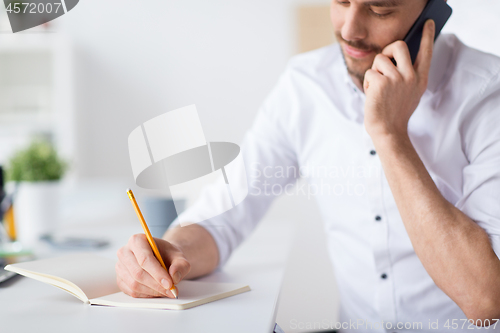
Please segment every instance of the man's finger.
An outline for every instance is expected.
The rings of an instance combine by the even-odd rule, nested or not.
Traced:
[[[430,69],[432,58],[434,41],[435,31],[435,24],[433,20],[429,19],[426,23],[424,27],[420,48],[415,64],[415,69],[420,77],[427,77]]]
[[[393,58],[396,62],[398,71],[406,78],[413,76],[414,70],[413,65],[411,61],[411,58],[407,44],[404,41],[400,40],[390,44],[383,49],[382,54],[389,58]]]
[[[372,66],[372,69],[376,71],[385,76],[389,77],[393,79],[397,79],[401,77],[400,73],[390,60],[388,56],[382,54],[378,54],[376,57]]]
[[[123,267],[118,268],[123,272],[118,278],[126,287],[121,286],[127,290],[129,295],[135,297],[165,297],[164,289],[160,291],[153,289],[146,285],[145,285],[139,281],[135,280],[130,274],[126,274],[126,269],[127,268]],[[118,262],[119,266],[122,263]],[[131,293],[134,295],[129,294]]]
[[[180,257],[173,259],[169,268],[169,272],[172,277],[175,284],[179,283],[189,272],[190,270],[190,265],[188,261],[184,258]]]
[[[131,241],[131,249],[140,267],[150,275],[161,285],[168,290],[172,287],[173,283],[171,278],[168,273],[161,265],[154,255],[152,250],[144,234],[133,235]]]
[[[374,82],[382,76],[378,71],[372,69],[368,69],[365,73],[364,81],[363,85],[365,92],[369,89]]]
[[[168,290],[157,281],[146,271],[139,265],[132,251],[127,249],[123,249],[120,253],[119,260],[116,267],[120,268],[122,267],[127,271],[123,271],[122,276],[129,275],[135,280],[142,284],[167,296],[170,296]]]

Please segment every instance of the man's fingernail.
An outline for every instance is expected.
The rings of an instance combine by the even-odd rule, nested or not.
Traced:
[[[182,277],[180,272],[176,272],[174,275],[174,282],[177,283],[181,280]]]
[[[168,290],[171,287],[169,282],[165,279],[162,279],[161,282],[162,286],[166,289]]]
[[[435,26],[435,24],[433,20],[429,20],[428,25],[432,32],[433,30],[434,32]]]

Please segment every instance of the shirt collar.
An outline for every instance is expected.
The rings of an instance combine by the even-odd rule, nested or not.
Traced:
[[[357,95],[361,97],[361,98],[365,98],[365,94],[356,86],[348,72],[342,52],[342,50],[339,43],[337,43],[336,46],[340,55],[340,62],[336,67],[348,89],[353,95]]]

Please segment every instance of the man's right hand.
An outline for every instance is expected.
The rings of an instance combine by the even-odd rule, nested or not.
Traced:
[[[117,251],[118,261],[115,267],[117,276],[117,283],[120,289],[125,293],[133,297],[164,297],[175,298],[170,289],[173,285],[181,281],[189,272],[191,267],[184,254],[180,248],[162,239],[154,238],[163,260],[168,268],[168,273],[161,265],[154,255],[145,234],[137,234],[130,237],[128,243]]]

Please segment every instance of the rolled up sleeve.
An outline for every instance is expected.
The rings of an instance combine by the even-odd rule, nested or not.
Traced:
[[[497,75],[495,84],[490,85],[474,110],[475,114],[474,120],[469,123],[464,138],[464,149],[470,163],[463,169],[463,198],[457,203],[457,207],[480,226],[488,233],[492,247],[496,254],[500,259],[500,83]]]

